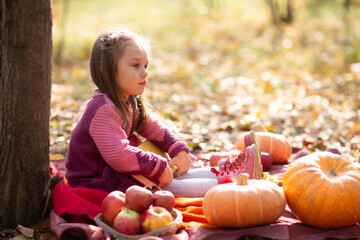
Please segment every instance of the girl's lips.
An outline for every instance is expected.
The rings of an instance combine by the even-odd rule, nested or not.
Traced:
[[[146,85],[147,83],[147,81],[146,81],[139,83],[139,85]]]

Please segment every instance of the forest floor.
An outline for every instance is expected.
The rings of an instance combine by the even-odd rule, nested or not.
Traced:
[[[264,1],[240,1],[236,3],[211,1],[214,5],[204,2],[182,1],[169,3],[161,1],[161,5],[146,5],[135,9],[144,17],[154,20],[150,25],[134,17],[133,12],[137,3],[123,3],[122,9],[127,9],[120,14],[105,4],[101,8],[95,3],[73,2],[67,19],[74,24],[68,26],[66,43],[61,63],[54,66],[51,108],[51,154],[53,159],[65,157],[70,133],[83,111],[87,100],[91,98],[93,87],[89,76],[88,61],[93,41],[99,33],[92,29],[102,29],[116,22],[134,28],[150,38],[153,49],[149,72],[150,78],[145,94],[161,119],[188,144],[192,152],[209,152],[228,151],[233,149],[241,133],[262,125],[269,131],[284,135],[294,147],[306,148],[312,151],[322,151],[328,148],[336,148],[346,157],[357,163],[360,158],[360,55],[359,30],[354,27],[360,23],[359,19],[355,17],[360,11],[359,6],[354,6],[345,19],[339,3],[317,5],[311,1],[296,4],[295,21],[291,24],[272,25],[269,11]],[[61,36],[61,1],[54,1],[54,54],[56,54]],[[78,25],[86,19],[88,25]],[[161,19],[167,19],[166,25]],[[93,17],[87,18],[87,13]]]

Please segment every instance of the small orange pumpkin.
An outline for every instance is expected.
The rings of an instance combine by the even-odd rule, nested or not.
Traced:
[[[360,172],[353,162],[339,155],[328,152],[321,152],[311,154],[298,159],[290,167],[286,172],[283,179],[283,187],[287,200],[289,206],[293,213],[305,224],[311,226],[325,229],[338,228],[353,225],[360,220]]]
[[[267,152],[271,155],[273,164],[283,164],[288,162],[291,156],[292,152],[292,148],[290,143],[287,138],[286,139],[283,135],[267,132],[256,132],[256,134],[259,138],[261,146],[260,145],[261,152]],[[241,136],[237,142],[236,145],[236,149],[239,150],[243,150],[245,145],[243,136]]]
[[[242,174],[238,176],[237,183],[230,183],[217,185],[211,188],[205,195],[203,201],[203,214],[209,223],[216,226],[231,228],[241,228],[271,223],[275,221],[283,214],[286,204],[285,196],[281,187],[272,182],[264,180],[248,180],[248,174]]]

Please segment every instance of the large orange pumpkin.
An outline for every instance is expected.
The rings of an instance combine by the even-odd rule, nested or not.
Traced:
[[[289,160],[291,156],[292,152],[292,148],[290,143],[287,138],[286,139],[283,135],[267,132],[256,132],[256,134],[259,138],[261,146],[260,145],[261,151],[262,152],[268,152],[271,156],[273,161],[272,162],[276,164],[280,164],[287,163]],[[241,136],[237,142],[236,145],[236,149],[239,150],[243,150],[245,145],[244,140],[244,136]]]
[[[325,229],[337,228],[354,225],[360,218],[360,172],[352,161],[346,159],[340,155],[327,152],[321,152],[319,153],[314,153],[296,160],[286,172],[283,179],[283,188],[290,208],[304,224]]]
[[[278,219],[283,214],[286,204],[285,196],[281,187],[272,182],[264,180],[247,180],[248,176],[247,174],[242,174],[238,176],[238,183],[230,183],[217,185],[211,188],[205,195],[203,201],[203,214],[209,223],[216,226],[232,228],[240,228],[272,223]]]

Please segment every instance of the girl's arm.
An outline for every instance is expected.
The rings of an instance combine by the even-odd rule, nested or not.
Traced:
[[[162,187],[166,186],[167,185],[172,181],[173,177],[173,173],[169,165],[167,165],[167,166],[162,174],[159,178],[158,181],[159,179],[159,186]]]
[[[169,166],[176,166],[177,168],[177,169],[174,174],[176,178],[177,177],[180,176],[186,173],[190,169],[192,162],[187,152],[185,151],[181,151],[174,157],[172,159],[169,163]]]
[[[139,134],[146,139],[150,140],[154,143],[163,151],[168,153],[171,158],[175,157],[179,152],[184,151],[188,153],[189,149],[183,141],[179,137],[174,134],[165,126],[158,121],[159,120],[154,119],[149,115],[143,129]]]
[[[122,125],[122,120],[120,116],[117,112],[115,106],[107,104],[99,108],[92,120],[89,131],[101,155],[108,164],[117,171],[127,174],[140,174],[149,177],[159,179],[168,165],[166,159],[153,153],[143,151],[130,145],[125,132],[121,127]]]
[[[179,176],[187,172],[190,168],[192,163],[188,155],[189,150],[185,143],[157,120],[153,119],[149,116],[144,128],[139,134],[155,143],[161,150],[168,153],[172,159],[169,163],[170,166],[176,165],[177,169],[175,173],[175,177]]]

